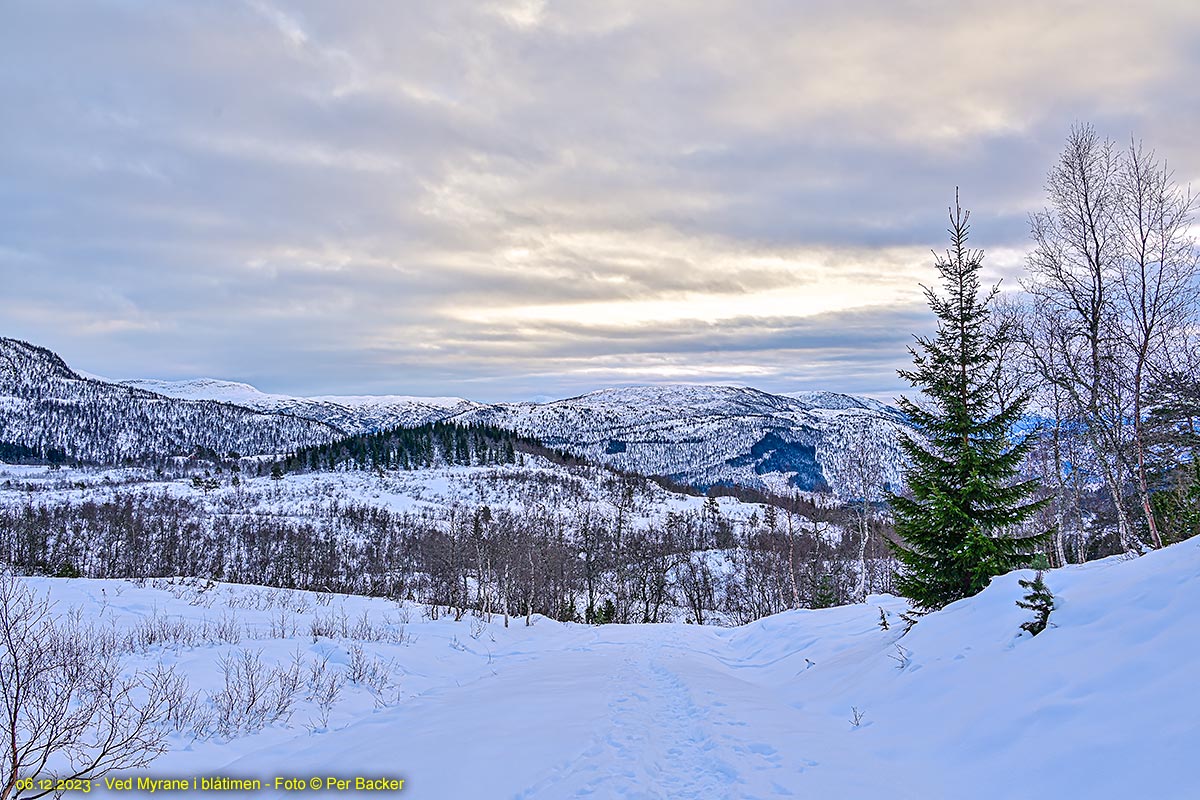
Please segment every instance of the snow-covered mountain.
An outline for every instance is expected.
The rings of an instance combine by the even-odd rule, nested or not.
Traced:
[[[898,442],[910,429],[898,411],[872,400],[827,392],[807,392],[795,396],[775,395],[750,388],[722,386],[660,385],[603,390],[555,402],[500,404],[456,415],[454,421],[489,423],[540,439],[549,446],[564,449],[624,470],[670,477],[680,482],[704,487],[716,484],[736,485],[780,491],[792,487],[810,491],[827,485],[840,492],[849,485],[848,474],[854,459],[879,462],[884,482],[897,483],[904,463]]]
[[[482,404],[456,397],[419,397],[400,395],[336,396],[297,397],[262,392],[249,384],[208,378],[174,381],[143,379],[121,381],[121,385],[139,388],[169,397],[194,400],[211,400],[234,404],[259,411],[290,414],[319,421],[335,427],[349,435],[372,432],[401,426],[411,427],[437,421],[483,407]]]
[[[848,395],[829,391],[783,392],[781,396],[792,398],[812,407],[826,409],[864,409],[887,413],[896,414],[896,409],[871,398]]]
[[[404,395],[296,397],[262,392],[247,384],[208,378],[182,381],[130,380],[114,383],[73,372],[56,354],[13,340],[3,340],[5,378],[0,387],[4,413],[0,418],[0,441],[40,447],[55,446],[77,457],[114,463],[147,455],[175,455],[200,445],[249,454],[277,452],[338,437],[445,420],[496,425],[542,440],[546,444],[629,472],[666,477],[694,486],[731,485],[776,491],[832,489],[847,497],[858,496],[848,475],[864,466],[877,467],[883,483],[897,484],[905,463],[898,442],[911,431],[899,411],[874,400],[830,392],[800,392],[781,396],[742,386],[662,385],[606,389],[563,400],[488,405],[457,397],[417,397]]]
[[[328,424],[308,418],[279,413],[265,413],[222,402],[170,398],[135,387],[123,386],[84,376],[72,370],[59,356],[48,350],[17,340],[4,338],[0,340],[0,443],[23,446],[45,458],[69,458],[108,464],[187,455],[203,447],[223,454],[233,451],[246,455],[286,452],[297,447],[332,441],[343,433]]]
[[[794,488],[811,491],[825,486],[843,490],[849,454],[879,460],[885,482],[897,483],[903,464],[897,440],[907,428],[901,413],[875,400],[830,392],[803,392],[781,396],[742,386],[662,385],[606,389],[563,400],[487,405],[455,397],[370,396],[295,397],[264,393],[247,384],[208,379],[175,382],[139,380],[122,383],[173,397],[218,400],[265,411],[289,413],[323,421],[351,434],[444,420],[497,425],[540,440],[549,445],[634,473],[666,476],[685,484],[707,487],[718,483],[779,491]]]

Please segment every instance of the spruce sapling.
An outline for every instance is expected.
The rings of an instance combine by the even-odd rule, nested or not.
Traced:
[[[1022,624],[1021,628],[1028,631],[1035,636],[1041,632],[1047,627],[1050,614],[1054,608],[1054,596],[1043,580],[1043,570],[1038,570],[1033,580],[1019,580],[1019,585],[1028,591],[1023,600],[1015,601],[1019,607],[1037,612],[1035,619]]]

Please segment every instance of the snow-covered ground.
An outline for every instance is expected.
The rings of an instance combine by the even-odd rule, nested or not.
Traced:
[[[216,476],[219,485],[210,491],[197,488],[190,476],[164,478],[145,468],[53,468],[0,463],[0,506],[31,503],[48,506],[64,503],[101,502],[120,496],[188,498],[205,504],[213,513],[250,510],[304,518],[333,506],[357,503],[398,512],[443,512],[454,507],[487,505],[493,509],[524,511],[533,505],[548,506],[567,516],[585,510],[608,515],[616,512],[614,503],[620,493],[616,476],[599,466],[561,466],[539,456],[522,455],[520,464],[484,466],[447,466],[416,470],[390,470],[382,472],[351,470],[289,474],[281,481],[243,473],[234,487],[231,472]],[[634,525],[662,521],[668,514],[699,513],[708,501],[707,497],[677,493],[646,480],[631,477],[629,484],[636,488],[627,520]],[[753,514],[763,515],[765,506],[722,496],[714,500],[724,517],[742,522]]]
[[[525,620],[427,619],[420,608],[383,600],[199,583],[133,584],[121,581],[30,579],[65,609],[82,606],[86,618],[128,630],[153,618],[179,618],[229,634],[231,619],[242,635],[151,646],[133,657],[136,664],[173,663],[201,693],[219,690],[221,657],[248,651],[272,666],[327,663],[328,672],[348,671],[352,660],[373,665],[376,678],[346,685],[326,718],[302,688],[290,717],[250,734],[197,739],[181,733],[148,774],[165,777],[394,776],[406,779],[402,796],[425,798],[952,798],[1184,798],[1197,796],[1192,754],[1200,724],[1200,698],[1193,687],[1200,648],[1200,541],[1192,540],[1134,560],[1111,559],[1047,572],[1046,580],[1059,602],[1050,628],[1034,639],[1018,628],[1030,614],[1014,606],[1023,572],[999,577],[981,594],[928,616],[903,637],[898,599],[874,596],[867,605],[784,613],[738,629],[677,625],[589,626]],[[879,627],[881,607],[892,627]]]

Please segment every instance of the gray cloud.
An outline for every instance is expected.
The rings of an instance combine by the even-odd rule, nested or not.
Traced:
[[[9,110],[0,137],[0,331],[50,345],[83,369],[120,377],[218,375],[296,393],[390,391],[509,399],[653,380],[732,381],[778,390],[820,387],[892,396],[910,332],[929,324],[914,291],[932,278],[928,248],[942,246],[945,206],[960,185],[993,278],[1016,276],[1045,175],[1071,122],[1088,119],[1116,138],[1135,132],[1166,155],[1182,179],[1200,178],[1200,157],[1186,133],[1196,127],[1200,9],[1189,3],[876,3],[856,7],[775,1],[704,3],[405,3],[241,2],[134,4],[109,2],[10,3],[0,30],[0,102]]]

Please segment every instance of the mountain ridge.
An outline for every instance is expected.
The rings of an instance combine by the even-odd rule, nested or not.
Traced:
[[[424,397],[408,395],[329,395],[301,397],[263,392],[249,384],[212,378],[172,381],[137,379],[114,382],[79,374],[54,352],[17,340],[1,339],[0,362],[9,378],[0,380],[0,395],[12,394],[3,409],[0,440],[44,449],[48,442],[74,457],[100,461],[183,455],[198,446],[250,455],[279,453],[348,436],[443,421],[500,426],[602,464],[650,476],[661,476],[703,489],[720,484],[778,492],[831,490],[849,497],[847,471],[853,458],[877,460],[886,485],[899,482],[904,464],[899,438],[913,433],[900,411],[873,400],[824,390],[775,394],[751,387],[713,384],[654,384],[604,388],[556,401],[485,404],[459,397]],[[73,406],[94,423],[83,425],[67,409]],[[119,406],[139,422],[135,424],[121,424]],[[69,421],[56,435],[47,420]],[[108,428],[93,422],[103,416]]]
[[[898,441],[910,428],[899,411],[885,406],[883,411],[848,395],[821,393],[812,399],[835,407],[822,407],[798,398],[771,394],[754,388],[711,385],[665,384],[600,390],[544,404],[526,403],[498,404],[452,417],[456,422],[478,422],[508,428],[547,444],[624,470],[662,476],[703,489],[716,485],[737,485],[775,492],[832,490],[844,494],[851,447],[861,456],[881,461],[884,483],[897,484],[905,465]]]
[[[263,412],[292,414],[323,422],[336,427],[347,435],[374,432],[394,427],[410,427],[438,421],[483,405],[463,398],[451,397],[426,397],[403,395],[342,395],[296,396],[262,392],[250,384],[211,378],[169,381],[153,379],[135,379],[119,381],[120,385],[145,389],[165,396],[181,399],[222,401]]]
[[[267,414],[228,403],[211,400],[179,400],[132,386],[125,386],[78,374],[57,353],[21,340],[0,337],[0,442],[28,447],[46,460],[114,464],[188,456],[202,449],[221,453],[234,452],[244,455],[271,454],[306,444],[316,444],[337,439],[344,432],[323,422],[287,414]]]

